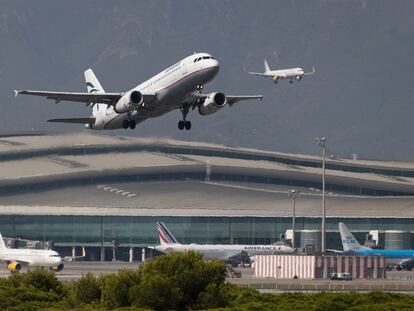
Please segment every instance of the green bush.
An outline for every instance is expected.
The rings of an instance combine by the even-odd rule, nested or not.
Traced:
[[[130,301],[128,297],[128,293],[129,289],[135,285],[139,284],[139,278],[138,271],[132,270],[121,270],[116,274],[112,274],[101,277],[100,284],[101,282],[101,302],[104,307],[108,309],[112,309],[116,308],[129,306],[131,305]]]
[[[90,273],[88,273],[78,281],[74,282],[72,289],[73,295],[74,300],[76,305],[83,304],[89,304],[93,302],[99,302],[101,298],[101,289],[99,280],[94,276]]]

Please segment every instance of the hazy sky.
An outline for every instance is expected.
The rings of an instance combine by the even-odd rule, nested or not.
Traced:
[[[414,36],[414,1],[351,0],[347,1],[288,1],[184,1],[0,1],[0,97],[1,101],[0,128],[1,132],[36,130],[83,131],[82,127],[73,125],[48,124],[43,120],[55,117],[81,117],[90,115],[90,109],[76,103],[62,102],[57,105],[43,99],[27,97],[13,98],[13,89],[27,89],[85,91],[83,71],[91,66],[107,91],[126,91],[194,51],[210,52],[220,61],[221,69],[216,80],[205,87],[205,92],[220,91],[229,94],[262,94],[266,97],[262,103],[244,102],[232,108],[226,108],[211,116],[201,116],[195,111],[188,117],[193,123],[192,131],[178,131],[177,122],[181,117],[178,111],[140,124],[134,131],[115,131],[111,134],[198,140],[288,152],[319,153],[314,141],[315,136],[328,135],[329,150],[334,154],[346,156],[356,153],[362,158],[379,158],[412,160],[414,156],[413,130]],[[263,70],[263,58],[267,58],[271,67],[283,67],[300,66],[308,70],[315,66],[316,74],[291,85],[286,80],[274,85],[271,81],[244,74],[243,67],[256,71]]]

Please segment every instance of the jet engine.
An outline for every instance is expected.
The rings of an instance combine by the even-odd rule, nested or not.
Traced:
[[[216,112],[223,107],[226,103],[226,98],[225,94],[221,93],[211,93],[203,101],[199,104],[198,108],[200,115],[207,115],[212,114]]]
[[[12,262],[7,265],[8,270],[12,272],[17,272],[21,270],[21,264],[17,262]]]
[[[142,94],[138,91],[133,91],[126,94],[122,97],[119,100],[116,104],[114,108],[117,113],[123,113],[131,111],[135,109],[143,102],[143,98]]]
[[[296,76],[295,79],[297,81],[301,81],[303,77],[301,76]]]
[[[62,264],[61,262],[60,264],[56,266],[50,267],[50,270],[57,272],[59,272],[63,270],[64,266],[63,262]]]

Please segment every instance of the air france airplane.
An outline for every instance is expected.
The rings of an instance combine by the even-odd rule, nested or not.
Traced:
[[[204,85],[213,80],[219,70],[219,63],[212,55],[205,53],[198,53],[185,58],[127,92],[111,93],[106,93],[91,69],[86,70],[84,74],[86,82],[87,92],[56,92],[25,90],[15,91],[15,95],[32,95],[45,97],[56,102],[65,101],[81,102],[92,106],[92,116],[87,118],[51,119],[47,122],[54,122],[84,124],[86,128],[97,130],[122,129],[134,129],[136,125],[150,118],[155,118],[176,109],[181,110],[182,118],[178,123],[178,129],[191,130],[191,122],[186,119],[190,109],[197,109],[201,115],[213,114],[227,105],[231,107],[238,102],[244,100],[262,99],[262,95],[244,96],[225,95],[221,92],[214,92],[207,94],[201,93]]]
[[[404,268],[411,269],[414,261],[414,250],[394,250],[372,249],[368,247],[362,245],[356,240],[354,236],[349,230],[344,223],[339,223],[339,229],[343,246],[344,252],[351,252],[361,256],[382,256],[386,258],[387,264],[389,266],[395,266],[399,270]]]
[[[13,249],[7,248],[0,233],[0,260],[6,263],[8,269],[12,272],[17,272],[21,270],[23,264],[33,267],[47,267],[57,272],[61,271],[64,267],[63,261],[60,255],[55,251],[50,250],[28,249]]]
[[[234,259],[240,259],[245,255],[249,257],[250,261],[254,261],[254,256],[260,254],[291,253],[295,250],[291,247],[286,245],[279,245],[275,244],[271,245],[248,245],[226,244],[181,244],[168,229],[164,223],[158,221],[157,228],[159,237],[160,245],[153,248],[163,253],[174,252],[196,251],[201,253],[208,259],[217,259],[225,261],[230,261]]]
[[[281,79],[289,79],[289,83],[293,83],[293,79],[297,80],[295,81],[301,81],[304,76],[311,75],[315,73],[315,69],[313,68],[312,72],[305,73],[303,69],[299,67],[295,68],[282,69],[276,70],[271,70],[266,60],[264,60],[264,67],[265,71],[263,73],[253,72],[247,72],[250,74],[270,78],[276,83]]]

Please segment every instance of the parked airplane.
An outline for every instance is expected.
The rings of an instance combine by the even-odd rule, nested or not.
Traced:
[[[349,230],[344,223],[339,223],[339,229],[343,246],[344,253],[349,252],[354,253],[358,255],[365,256],[382,256],[386,258],[387,264],[389,266],[395,266],[398,270],[405,269],[411,270],[412,266],[414,262],[414,250],[393,250],[373,249],[362,245],[357,241],[353,235]]]
[[[218,259],[226,261],[240,260],[244,257],[248,256],[250,260],[254,260],[254,256],[260,254],[291,253],[295,250],[291,247],[286,245],[280,245],[276,244],[270,245],[248,245],[226,244],[180,244],[174,236],[162,222],[158,222],[157,227],[160,243],[160,245],[152,248],[164,253],[175,252],[195,251],[201,253],[208,259]]]
[[[216,112],[227,105],[231,107],[236,103],[243,100],[262,99],[262,95],[244,96],[226,95],[221,92],[214,92],[207,94],[202,94],[203,87],[215,77],[219,70],[219,62],[208,53],[198,53],[185,58],[129,91],[116,93],[106,93],[91,69],[84,72],[88,93],[76,92],[58,92],[23,90],[15,91],[15,95],[31,95],[40,96],[55,100],[55,104],[61,101],[68,101],[81,102],[92,106],[92,116],[88,118],[47,119],[48,122],[74,123],[83,124],[88,128],[98,130],[128,128],[134,129],[136,125],[150,118],[158,117],[173,110],[180,109],[182,116],[182,120],[178,122],[178,129],[191,129],[191,122],[186,119],[190,109],[198,108],[200,115],[208,115]]]
[[[300,67],[284,69],[275,70],[271,70],[266,60],[264,60],[264,67],[265,71],[263,73],[253,72],[247,72],[250,74],[270,78],[276,83],[277,83],[279,79],[289,79],[289,83],[293,83],[293,79],[297,80],[295,81],[301,81],[304,76],[311,75],[315,73],[315,71],[314,66],[312,72],[305,73],[305,71],[301,68]]]
[[[60,255],[55,251],[50,250],[28,249],[15,249],[7,248],[5,244],[1,234],[0,235],[0,260],[6,263],[8,269],[12,272],[21,271],[22,264],[34,267],[47,267],[57,272],[61,271],[64,267],[63,261]]]

